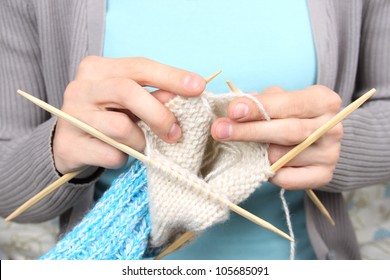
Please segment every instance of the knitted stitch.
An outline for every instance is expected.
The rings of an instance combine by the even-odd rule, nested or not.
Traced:
[[[112,187],[107,190],[95,206],[73,230],[57,243],[53,249],[39,259],[45,260],[49,259],[54,260],[85,260],[89,259],[108,260],[117,259],[121,260],[141,259],[147,246],[148,237],[150,232],[150,225],[148,209],[147,189],[146,170],[144,165],[137,160],[126,173],[121,174],[119,178],[114,181]]]
[[[200,97],[192,98],[177,97],[165,104],[175,115],[181,127],[183,136],[180,141],[174,144],[167,144],[155,135],[143,122],[139,124],[144,131],[147,144],[145,154],[154,160],[148,167],[146,181],[146,168],[137,160],[128,171],[122,174],[105,193],[96,205],[72,231],[59,241],[57,245],[40,259],[140,259],[145,254],[148,243],[150,251],[168,244],[179,234],[188,231],[200,232],[228,218],[229,209],[218,201],[210,200],[209,191],[234,203],[240,203],[273,174],[269,170],[269,163],[267,153],[268,144],[240,142],[231,142],[225,143],[214,141],[210,134],[211,123],[217,118],[227,116],[227,104],[238,94],[215,95],[205,92]],[[195,182],[204,188],[206,192],[194,188],[190,182]],[[162,166],[170,166],[169,172]],[[265,113],[260,103],[259,109]]]
[[[169,166],[176,165],[182,167],[186,172],[185,177],[197,176],[207,183],[210,190],[217,194],[225,196],[228,200],[236,204],[242,202],[258,187],[272,175],[269,171],[269,164],[267,152],[268,144],[241,142],[223,142],[214,141],[210,134],[210,128],[213,121],[218,118],[227,116],[228,103],[239,94],[230,94],[216,95],[205,92],[198,98],[188,98],[176,97],[170,101],[166,105],[175,115],[182,129],[182,139],[175,144],[168,144],[155,135],[145,124],[141,124],[146,136],[147,144],[146,154],[155,160]],[[196,191],[186,183],[157,169],[151,165],[148,169],[148,185],[152,228],[150,241],[152,246],[161,246],[175,239],[184,232],[189,231],[199,232],[228,218],[229,209],[220,203],[213,201],[203,192]]]

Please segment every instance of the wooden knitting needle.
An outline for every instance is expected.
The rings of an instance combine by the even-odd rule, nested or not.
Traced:
[[[206,83],[208,83],[216,77],[222,72],[222,70],[218,70],[217,72],[213,74],[209,77],[205,79]]]
[[[184,233],[177,239],[164,250],[157,256],[153,259],[158,260],[160,260],[167,255],[168,255],[174,252],[184,245],[187,242],[193,239],[196,235],[195,233],[191,231],[188,231]]]
[[[340,122],[347,117],[364,103],[368,99],[377,91],[374,87],[352,103],[337,114],[322,126],[315,131],[307,138],[301,143],[292,149],[276,162],[274,164],[274,169],[277,170],[279,169],[288,162],[305,149]]]
[[[247,219],[263,227],[268,229],[281,236],[289,240],[293,240],[291,237],[271,224],[267,222],[220,196],[212,192],[206,187],[191,181],[180,174],[175,172],[168,166],[162,165],[130,147],[118,142],[102,133],[94,128],[75,118],[58,109],[35,97],[23,91],[19,90],[17,92],[21,95],[40,107],[72,124],[87,133],[116,148],[129,155],[145,163],[156,167],[170,174],[172,174],[177,178],[186,181],[203,192],[208,194],[208,196],[219,201],[233,211]]]
[[[5,219],[5,221],[9,221],[15,218],[40,201],[48,195],[63,185],[83,172],[87,169],[87,167],[81,170],[75,171],[65,174],[57,180],[48,186],[39,193],[27,201],[19,207]],[[219,70],[218,71],[207,78],[205,79],[207,84],[208,83],[212,80],[222,72],[223,71]]]
[[[60,187],[64,184],[83,172],[89,168],[87,167],[83,168],[83,169],[71,172],[64,175],[54,182],[45,188],[40,192],[27,201],[19,207],[7,217],[6,216],[5,221],[9,221],[15,218],[40,201],[45,197]]]
[[[274,172],[278,170],[318,139],[328,131],[340,122],[347,117],[364,103],[368,99],[377,91],[373,88],[341,111],[337,114],[331,119],[322,126],[315,131],[305,140],[287,153],[281,158],[272,165],[270,169]],[[155,259],[160,259],[166,255],[174,251],[179,248],[190,239],[195,238],[195,233],[189,232],[185,233],[166,248],[163,252],[158,255]],[[333,225],[335,224],[325,207],[319,207],[318,205],[323,205],[315,194],[312,190],[308,190],[307,194],[320,209],[323,214],[324,214]],[[228,84],[232,91],[238,92],[238,89],[228,80]]]
[[[238,93],[239,91],[239,89],[235,87],[233,83],[229,80],[226,80],[226,82],[229,87],[233,93]]]
[[[358,108],[377,91],[373,88],[341,111],[337,114],[331,119],[322,126],[315,131],[307,138],[301,143],[295,147],[283,156],[277,161],[272,165],[271,171],[275,172],[291,160],[309,146],[344,119],[348,116]],[[335,224],[329,213],[311,189],[305,191],[315,204],[319,207],[321,211],[328,219],[333,225]]]
[[[306,193],[313,202],[318,208],[320,211],[334,227],[335,223],[331,216],[326,208],[311,189],[306,189],[305,191]],[[298,153],[292,156],[289,156],[287,152],[286,156],[283,160],[275,162],[274,164],[270,166],[270,171],[274,173],[276,172],[306,148],[306,147],[303,149]],[[238,88],[235,87],[231,81],[227,80],[226,82],[233,93],[235,93],[239,92]],[[314,140],[314,141],[318,139],[319,137],[318,138]]]

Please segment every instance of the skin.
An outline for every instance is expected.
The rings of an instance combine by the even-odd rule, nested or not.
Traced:
[[[174,116],[163,104],[176,95],[187,97],[198,96],[205,90],[206,81],[199,75],[143,58],[125,58],[113,59],[98,57],[86,57],[80,64],[75,78],[65,90],[62,110],[76,117],[99,130],[110,137],[139,151],[144,150],[145,142],[144,135],[135,122],[141,119],[162,139],[168,143],[174,143],[181,138],[181,130]],[[272,164],[324,123],[339,112],[341,104],[338,94],[323,86],[313,86],[300,91],[286,91],[278,87],[269,88],[260,94],[253,94],[263,105],[272,120],[266,121],[255,103],[248,98],[238,97],[229,104],[227,117],[218,119],[213,124],[211,130],[212,137],[218,141],[245,141],[269,143],[269,159]],[[339,124],[282,168],[269,180],[273,183],[289,190],[320,187],[327,184],[331,179],[339,156],[343,127]],[[58,120],[53,139],[53,152],[56,169],[63,174],[87,166],[94,166],[86,176],[94,172],[98,166],[113,169],[121,167],[127,161],[127,155],[83,132],[62,120]],[[150,86],[158,89],[150,94],[143,86]]]
[[[228,105],[228,117],[219,119],[212,126],[211,133],[216,140],[223,141],[250,141],[266,143],[270,143],[268,153],[271,164],[275,162],[295,146],[300,143],[318,128],[340,111],[341,99],[335,92],[323,86],[312,86],[300,91],[286,91],[278,87],[267,88],[263,93],[254,95],[263,105],[271,120],[266,121],[255,103],[248,98],[237,98]],[[340,154],[341,140],[343,133],[343,127],[340,123],[284,166],[269,181],[288,190],[316,188],[326,185],[332,178],[334,170]]]
[[[200,95],[204,91],[206,83],[202,77],[193,73],[158,63],[145,58],[127,58],[113,59],[91,56],[85,58],[79,65],[75,80],[70,83],[65,90],[62,110],[92,126],[108,136],[139,151],[143,150],[145,146],[145,140],[142,132],[135,122],[141,118],[158,136],[168,143],[175,143],[181,136],[181,130],[174,116],[162,103],[167,96],[164,92],[168,92],[187,97]],[[62,174],[88,166],[98,166],[113,169],[121,167],[127,161],[127,155],[105,143],[92,137],[62,120],[58,120],[54,134],[53,143],[53,152],[54,160],[57,170]],[[146,85],[160,89],[155,94],[151,94],[142,87]],[[90,174],[98,168],[88,170]]]

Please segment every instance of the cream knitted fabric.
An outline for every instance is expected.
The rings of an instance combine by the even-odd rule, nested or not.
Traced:
[[[147,144],[146,155],[163,165],[168,165],[191,181],[196,181],[204,187],[236,204],[244,200],[272,174],[269,170],[269,164],[267,152],[267,144],[240,142],[229,142],[225,143],[214,141],[210,134],[210,128],[212,123],[216,118],[226,116],[226,110],[228,103],[238,94],[230,94],[216,95],[205,92],[200,97],[190,98],[176,97],[166,104],[176,117],[182,129],[182,137],[180,141],[174,144],[168,144],[160,139],[145,125],[141,124],[146,136]],[[152,231],[150,240],[152,246],[160,246],[175,239],[177,235],[187,231],[199,232],[211,226],[228,218],[229,209],[221,203],[209,197],[204,192],[197,190],[188,183],[174,175],[168,174],[155,166],[148,166],[148,183]]]

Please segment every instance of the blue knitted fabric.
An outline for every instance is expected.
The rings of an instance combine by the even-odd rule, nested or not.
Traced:
[[[147,247],[150,230],[150,218],[148,208],[147,185],[147,179],[146,168],[140,161],[135,161],[128,171],[119,176],[113,183],[111,187],[107,190],[95,206],[73,230],[62,238],[53,249],[40,258],[42,260],[131,260],[141,259]]]

